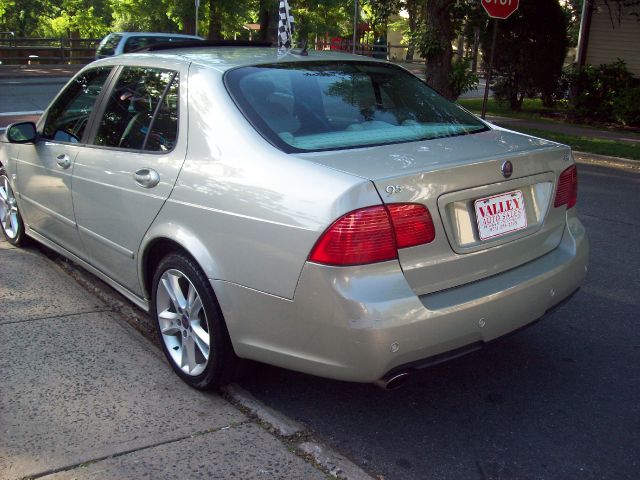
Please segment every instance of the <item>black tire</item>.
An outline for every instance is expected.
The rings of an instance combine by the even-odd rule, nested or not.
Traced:
[[[235,355],[224,319],[215,295],[206,276],[194,260],[184,253],[177,252],[169,254],[162,259],[153,276],[151,310],[156,326],[161,346],[174,371],[188,384],[197,389],[210,390],[234,381],[240,373],[242,361]],[[192,286],[201,302],[201,308],[197,308],[198,302],[194,300],[195,307],[189,312],[189,289]],[[176,308],[181,301],[174,301],[168,290],[174,291],[174,297],[178,297],[175,292],[180,291],[185,308]],[[205,335],[208,334],[209,345],[207,357],[204,355]],[[193,357],[188,353],[191,348]]]
[[[0,228],[6,240],[11,244],[15,246],[21,246],[25,244],[27,240],[23,220],[19,211],[8,176],[4,167],[0,167],[0,202]],[[12,210],[11,217],[7,216],[8,211]]]

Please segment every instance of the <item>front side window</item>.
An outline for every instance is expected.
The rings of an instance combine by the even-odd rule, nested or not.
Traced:
[[[283,63],[237,68],[226,73],[225,82],[231,95],[250,122],[266,138],[285,151],[316,151],[422,140],[473,133],[487,130],[486,126],[475,117],[439,95],[414,76],[399,68],[388,64],[361,62],[324,62]]]
[[[139,150],[144,149],[152,151],[168,151],[173,148],[177,134],[178,76],[176,72],[152,68],[136,67],[125,67],[121,73],[109,97],[107,105],[100,121],[94,141],[95,145]]]
[[[111,71],[111,67],[104,67],[90,70],[78,75],[49,109],[41,138],[70,143],[79,143],[84,133],[90,115],[103,86]]]

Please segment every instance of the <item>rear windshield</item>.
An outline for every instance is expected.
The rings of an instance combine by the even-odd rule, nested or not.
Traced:
[[[99,46],[97,50],[97,54],[106,56],[110,56],[114,55],[116,48],[122,36],[118,34],[111,34],[103,40]]]
[[[350,148],[430,139],[468,134],[488,130],[486,126],[475,117],[442,97],[417,78],[398,67],[388,64],[360,62],[308,62],[282,63],[238,68],[227,72],[225,78],[227,89],[246,117],[259,132],[273,144],[287,152],[314,151]]]

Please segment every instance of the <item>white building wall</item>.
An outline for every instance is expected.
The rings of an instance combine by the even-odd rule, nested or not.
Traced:
[[[619,16],[616,10],[617,2],[610,2],[612,14],[603,0],[595,0],[595,7],[593,12],[589,39],[587,49],[586,64],[596,65],[613,63],[619,58],[625,61],[628,69],[635,77],[640,78],[640,21],[634,16],[629,15]]]

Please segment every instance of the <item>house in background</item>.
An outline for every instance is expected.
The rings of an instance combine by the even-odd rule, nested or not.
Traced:
[[[640,9],[636,7],[624,6],[616,0],[584,0],[576,59],[576,63],[580,66],[590,64],[595,66],[613,63],[619,58],[624,60],[628,69],[636,78],[640,78],[640,18],[632,13],[640,13]]]

